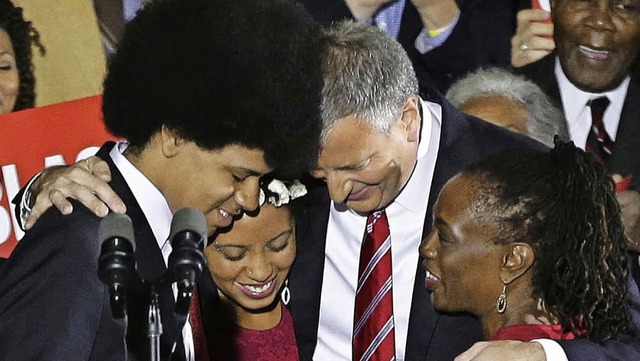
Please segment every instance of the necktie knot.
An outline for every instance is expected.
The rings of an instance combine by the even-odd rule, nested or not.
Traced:
[[[594,155],[599,162],[605,165],[613,150],[614,142],[606,131],[603,121],[605,112],[610,102],[608,98],[605,96],[589,100],[587,103],[591,111],[592,125],[587,140],[586,150]]]

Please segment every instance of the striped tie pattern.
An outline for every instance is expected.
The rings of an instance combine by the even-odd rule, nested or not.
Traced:
[[[358,281],[356,296],[353,338],[353,360],[369,360],[384,361],[395,360],[395,342],[392,295],[392,275],[391,242],[388,222],[385,210],[373,212],[369,215],[363,243],[361,248]]]
[[[587,104],[591,109],[592,123],[592,127],[587,139],[586,151],[592,153],[600,163],[604,165],[607,161],[613,150],[614,142],[609,136],[604,128],[603,119],[604,114],[610,102],[607,97],[601,97],[589,101]]]

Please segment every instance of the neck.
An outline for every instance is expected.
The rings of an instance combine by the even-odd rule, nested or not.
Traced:
[[[236,304],[232,305],[237,317],[236,319],[238,325],[246,329],[255,330],[266,330],[274,328],[281,322],[282,314],[282,303],[278,301],[268,308],[256,311],[254,310],[247,310]]]
[[[490,314],[481,317],[481,321],[483,329],[484,338],[487,339],[494,335],[502,328],[515,325],[530,324],[557,324],[557,318],[544,307],[544,303],[527,293],[518,295],[514,292],[508,295],[508,300],[506,312],[500,315],[494,307]]]

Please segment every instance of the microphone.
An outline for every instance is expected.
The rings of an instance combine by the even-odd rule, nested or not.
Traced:
[[[207,227],[205,218],[202,212],[195,208],[184,208],[176,212],[172,220],[170,238],[172,247],[172,251],[169,257],[168,266],[172,276],[172,280],[177,283],[177,289],[178,293],[176,303],[175,312],[180,315],[187,315],[194,287],[197,281],[201,275],[206,265],[206,260],[203,250],[207,242]]]
[[[117,319],[123,318],[126,312],[125,301],[127,285],[132,276],[135,272],[135,246],[133,228],[131,220],[127,215],[111,213],[101,220],[99,227],[99,238],[101,241],[101,249],[98,261],[98,276],[100,280],[108,286],[110,297],[110,303],[112,316]]]

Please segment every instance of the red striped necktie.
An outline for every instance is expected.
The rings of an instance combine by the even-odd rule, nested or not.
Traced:
[[[373,212],[369,215],[363,242],[361,249],[357,290],[356,291],[356,298],[353,337],[353,361],[377,360],[384,361],[395,360],[395,341],[392,294],[392,274],[391,241],[388,222],[385,210]]]
[[[603,120],[604,114],[610,102],[607,97],[601,97],[589,101],[587,104],[591,109],[592,121],[592,126],[588,136],[585,150],[595,155],[596,159],[603,165],[606,163],[613,150],[614,142],[607,133],[604,127]]]

